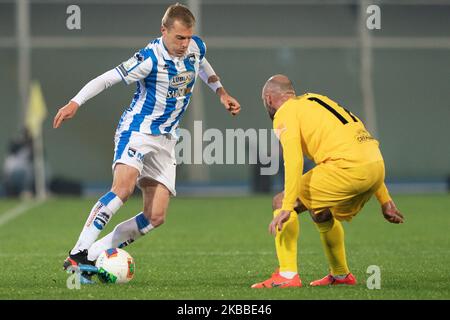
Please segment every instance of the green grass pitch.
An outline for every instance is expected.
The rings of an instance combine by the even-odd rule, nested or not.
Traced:
[[[345,223],[347,255],[350,267],[360,283],[353,287],[329,287],[313,288],[308,286],[309,282],[327,274],[327,266],[318,234],[307,213],[300,216],[299,269],[304,288],[259,290],[250,289],[250,285],[268,277],[277,265],[273,240],[266,230],[271,218],[271,198],[260,196],[233,198],[172,198],[166,223],[125,249],[136,259],[136,277],[126,285],[100,285],[84,286],[79,290],[69,290],[66,285],[68,275],[62,271],[62,263],[77,238],[88,213],[96,199],[63,198],[50,200],[9,222],[0,226],[0,299],[229,299],[404,299],[450,299],[450,195],[395,196],[398,207],[405,214],[406,224],[393,226],[383,219],[376,201],[371,200],[351,223]],[[119,222],[139,212],[141,207],[141,198],[132,198],[113,218],[107,228],[108,232]],[[366,272],[369,265],[378,265],[381,269],[381,290],[369,290],[365,284],[370,275]],[[0,216],[20,203],[3,199],[0,203]]]

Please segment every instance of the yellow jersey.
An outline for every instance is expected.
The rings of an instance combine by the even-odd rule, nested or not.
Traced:
[[[298,198],[300,182],[303,170],[303,154],[318,164],[330,162],[341,168],[354,167],[377,161],[384,161],[378,146],[378,141],[371,136],[360,119],[339,104],[327,97],[319,94],[307,93],[303,95],[289,99],[277,110],[274,117],[273,126],[275,133],[279,138],[283,148],[283,154],[285,165],[285,194],[282,210],[292,210]],[[387,189],[383,195],[383,202],[388,198]]]

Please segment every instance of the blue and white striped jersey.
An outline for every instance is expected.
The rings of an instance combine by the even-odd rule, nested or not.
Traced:
[[[194,85],[200,70],[206,51],[205,43],[198,37],[194,36],[191,41],[184,57],[172,58],[166,50],[161,37],[154,40],[144,48],[135,53],[133,57],[119,65],[116,69],[126,84],[137,82],[137,88],[129,108],[123,114],[119,122],[117,131],[137,131],[143,133],[157,135],[167,133],[173,133],[177,127],[179,122],[189,103]]]

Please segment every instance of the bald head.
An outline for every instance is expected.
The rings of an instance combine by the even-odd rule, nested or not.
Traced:
[[[266,82],[266,83],[263,88],[263,95],[270,94],[281,94],[290,93],[295,95],[295,91],[293,87],[292,83],[288,77],[284,75],[280,74],[270,77]]]
[[[267,80],[263,88],[262,93],[262,99],[270,118],[273,119],[274,116],[279,107],[285,103],[288,100],[293,97],[295,97],[295,90],[292,83],[288,77],[284,75],[279,74],[271,77]]]

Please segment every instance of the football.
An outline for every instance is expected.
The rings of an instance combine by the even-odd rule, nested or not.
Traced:
[[[96,262],[96,266],[98,269],[98,276],[101,281],[107,283],[126,283],[130,281],[134,276],[135,270],[135,265],[134,260],[130,254],[122,249],[116,248],[112,248],[102,252],[98,258]]]

